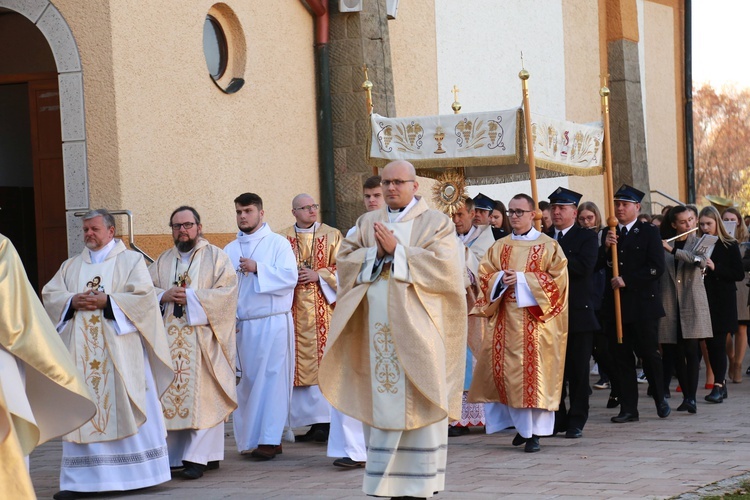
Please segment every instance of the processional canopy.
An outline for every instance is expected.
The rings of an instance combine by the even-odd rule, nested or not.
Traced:
[[[529,172],[523,109],[519,107],[505,110],[446,115],[392,118],[371,113],[371,133],[367,159],[370,166],[381,167],[394,160],[406,160],[412,163],[420,176],[437,178],[448,172],[459,170],[468,185],[494,184],[529,179]],[[597,175],[603,173],[602,150],[604,131],[601,123],[579,124],[531,113],[533,152],[539,177],[552,177],[564,175]]]

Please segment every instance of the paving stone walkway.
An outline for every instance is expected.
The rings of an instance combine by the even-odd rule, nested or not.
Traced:
[[[702,399],[708,391],[699,390],[698,414],[694,415],[673,411],[682,399],[672,383],[672,414],[665,420],[658,419],[652,400],[646,397],[646,384],[640,384],[640,423],[614,424],[608,421],[618,411],[605,409],[608,390],[595,390],[591,400],[591,414],[582,439],[542,438],[542,452],[530,454],[511,446],[513,430],[486,436],[481,429],[473,429],[470,435],[449,439],[446,489],[436,499],[495,499],[667,498],[690,493],[711,484],[747,474],[750,469],[750,376],[742,384],[728,384],[729,400],[713,406]],[[96,498],[178,499],[191,500],[285,498],[325,499],[366,498],[361,491],[362,469],[349,470],[333,467],[324,444],[284,443],[284,454],[266,463],[237,455],[231,424],[226,427],[226,457],[219,470],[207,472],[202,479],[194,481],[176,479],[159,486],[130,493],[102,495]],[[39,498],[50,498],[57,491],[61,448],[60,440],[40,446],[31,456],[31,475]],[[699,493],[684,496],[695,498]]]

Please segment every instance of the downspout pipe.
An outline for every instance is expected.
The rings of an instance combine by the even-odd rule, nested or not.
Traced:
[[[693,115],[692,76],[692,0],[685,0],[684,5],[684,81],[685,102],[684,109],[685,133],[685,154],[687,195],[688,203],[694,204],[696,199],[695,180],[694,149]]]
[[[330,78],[329,31],[329,9],[326,0],[300,0],[311,11],[315,19],[315,39],[316,91],[320,185],[320,204],[322,208],[322,222],[336,228],[335,176],[331,95]]]

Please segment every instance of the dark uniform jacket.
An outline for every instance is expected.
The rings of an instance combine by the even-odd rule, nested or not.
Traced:
[[[598,244],[596,232],[574,224],[562,238],[558,241],[568,260],[569,294],[569,333],[598,331],[600,327],[595,314],[594,293],[594,283],[593,276],[598,257]],[[549,232],[549,237],[555,238],[555,228]]]
[[[646,320],[655,320],[665,315],[662,303],[659,285],[659,278],[665,270],[664,252],[658,228],[652,224],[636,221],[626,236],[618,240],[619,274],[625,282],[625,287],[620,289],[622,322],[629,323]],[[602,243],[599,250],[599,260],[596,268],[606,268],[606,279],[605,294],[602,310],[607,317],[614,319],[614,293],[609,283],[612,277],[610,252],[604,245],[608,229],[602,232]]]

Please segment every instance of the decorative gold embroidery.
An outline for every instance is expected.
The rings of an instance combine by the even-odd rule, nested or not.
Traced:
[[[174,378],[167,391],[162,398],[165,419],[172,419],[178,416],[184,419],[190,414],[190,408],[187,402],[190,398],[189,389],[190,377],[193,371],[191,353],[195,346],[187,338],[194,334],[194,329],[187,325],[181,327],[172,323],[166,331],[171,341],[170,348],[174,371]]]
[[[387,324],[375,323],[376,332],[373,339],[373,344],[376,355],[375,375],[379,384],[377,388],[378,392],[394,394],[398,393],[398,389],[396,385],[400,379],[401,375],[400,367],[391,334],[391,330]]]
[[[97,410],[96,415],[89,421],[94,429],[90,434],[105,434],[110,417],[111,407],[110,395],[108,384],[111,373],[109,360],[103,340],[101,329],[101,319],[98,314],[93,314],[88,318],[84,315],[82,319],[84,346],[82,367],[85,380],[94,397]]]
[[[464,118],[456,124],[454,131],[457,138],[456,142],[458,146],[457,152],[464,152],[469,150],[482,148],[487,145],[488,135],[488,129],[483,120],[476,118],[473,122],[466,118]]]

